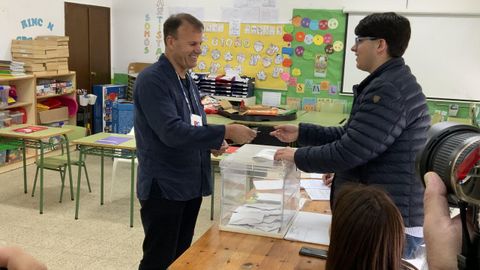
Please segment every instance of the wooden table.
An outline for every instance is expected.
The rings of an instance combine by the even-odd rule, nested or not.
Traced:
[[[214,270],[219,269],[225,270],[232,269],[265,269],[269,270],[280,269],[284,270],[299,269],[313,269],[320,270],[325,268],[325,260],[309,257],[299,255],[299,251],[302,246],[316,247],[327,250],[329,248],[326,246],[266,237],[254,235],[220,231],[218,225],[214,225],[203,235],[181,256],[169,267],[169,270],[208,269]],[[324,213],[330,213],[328,201],[308,201],[305,205],[302,211],[308,211]]]
[[[131,186],[130,199],[130,227],[133,227],[134,201],[134,187],[135,179],[134,174],[135,168],[136,148],[136,144],[134,136],[122,134],[106,133],[98,133],[93,135],[72,141],[73,143],[78,145],[80,150],[80,155],[79,162],[82,163],[82,158],[86,155],[95,155],[101,157],[101,191],[100,204],[104,205],[104,157],[131,159]],[[80,189],[81,169],[79,165],[78,172],[76,200],[75,219],[78,219],[80,195]],[[107,144],[98,141],[111,136],[113,137],[128,138],[128,141],[118,144]]]
[[[27,148],[40,149],[40,158],[37,165],[40,167],[40,204],[39,208],[40,214],[43,214],[44,195],[43,192],[44,177],[43,170],[45,148],[51,146],[56,145],[50,142],[46,142],[45,140],[56,136],[63,136],[65,140],[67,156],[67,164],[70,180],[72,179],[70,160],[70,154],[68,138],[66,134],[72,129],[64,128],[46,127],[46,129],[37,131],[30,133],[16,132],[15,129],[30,127],[36,127],[35,125],[27,124],[22,124],[0,129],[0,142],[6,144],[22,148],[24,180],[24,193],[27,193],[26,149]],[[71,188],[71,194],[72,192],[72,186]]]

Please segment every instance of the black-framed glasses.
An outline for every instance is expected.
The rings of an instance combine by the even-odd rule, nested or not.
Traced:
[[[356,46],[360,43],[365,40],[376,40],[380,38],[374,37],[368,37],[370,36],[364,37],[358,37],[358,35],[355,39],[355,46]]]

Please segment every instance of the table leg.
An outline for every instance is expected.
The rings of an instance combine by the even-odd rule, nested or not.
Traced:
[[[26,195],[27,191],[27,176],[26,153],[26,145],[24,140],[22,140],[22,146],[23,164],[24,182],[24,192]]]
[[[135,161],[135,155],[133,155],[131,159],[131,184],[130,203],[130,227],[133,227],[134,207],[134,179]]]
[[[39,141],[40,149],[40,214],[43,214],[43,208],[44,192],[43,187],[44,189],[44,167],[43,169],[44,163],[44,149],[43,142]]]
[[[100,204],[103,205],[104,203],[104,150],[105,149],[101,148],[101,195]]]
[[[71,163],[70,150],[68,137],[65,133],[63,136],[64,136],[66,145],[67,160],[67,164],[69,176],[70,182],[70,188],[71,200],[74,200],[73,188],[72,183],[72,178]]]
[[[80,196],[80,192],[81,174],[81,166],[78,166],[77,188],[76,197],[76,204],[75,215],[75,219],[78,219],[79,206]],[[80,145],[79,147],[80,151],[79,156],[79,164],[82,164],[83,160],[84,152],[84,146]]]

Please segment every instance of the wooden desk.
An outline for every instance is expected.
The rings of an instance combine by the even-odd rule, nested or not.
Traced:
[[[24,180],[24,193],[27,193],[26,151],[26,148],[39,149],[40,151],[40,158],[37,165],[40,167],[40,197],[39,208],[40,214],[43,214],[43,207],[44,197],[43,190],[44,176],[43,172],[44,156],[44,151],[46,147],[55,145],[45,140],[55,136],[64,136],[66,147],[69,177],[72,179],[70,160],[70,154],[68,138],[66,135],[72,129],[64,128],[47,127],[46,129],[30,133],[16,132],[15,129],[36,126],[29,124],[22,124],[0,129],[0,142],[17,147],[22,147]]]
[[[210,269],[214,270],[219,269],[225,270],[226,269],[268,269],[266,270],[277,269],[287,270],[296,269],[313,269],[320,270],[325,268],[325,260],[309,257],[302,256],[298,254],[301,247],[306,246],[327,249],[327,246],[305,243],[246,234],[227,232],[219,230],[218,225],[214,225],[203,235],[181,256],[168,268],[171,270],[206,269]],[[329,201],[308,201],[304,207],[303,211],[308,211],[325,213],[329,213]]]
[[[72,141],[73,143],[78,145],[80,150],[79,161],[81,163],[83,158],[86,154],[101,156],[101,193],[100,204],[104,205],[104,157],[131,159],[131,181],[130,204],[130,227],[133,227],[134,197],[134,186],[135,180],[134,176],[136,152],[136,144],[134,136],[122,134],[106,133],[99,133]],[[128,141],[118,144],[105,144],[97,141],[106,138],[110,136],[128,138],[130,139]],[[78,219],[80,195],[80,189],[81,169],[79,165],[78,172],[76,200],[75,219]]]

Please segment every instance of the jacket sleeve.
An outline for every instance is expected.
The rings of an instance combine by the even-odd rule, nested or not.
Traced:
[[[165,78],[159,78],[149,73],[148,76],[144,76],[134,91],[139,91],[136,96],[136,101],[144,115],[148,125],[150,126],[156,136],[166,145],[173,148],[209,150],[210,149],[219,149],[224,139],[225,131],[225,126],[221,125],[204,125],[200,127],[195,127],[184,121],[181,114],[185,106],[182,99],[176,98],[175,93],[176,89],[172,91],[168,89],[175,86]]]
[[[382,81],[372,82],[376,86],[369,89],[365,88],[366,93],[357,110],[351,117],[349,124],[344,133],[340,139],[323,145],[317,146],[299,148],[295,154],[295,162],[298,168],[307,172],[331,172],[347,170],[364,164],[378,156],[388,149],[405,128],[406,123],[404,99],[399,91],[390,83]]]
[[[300,123],[299,128],[299,134],[298,141],[299,145],[304,146],[310,146],[323,145],[334,141],[340,139],[343,134],[344,134],[345,130],[343,126],[335,127],[325,127],[317,125],[310,124],[304,123]]]

